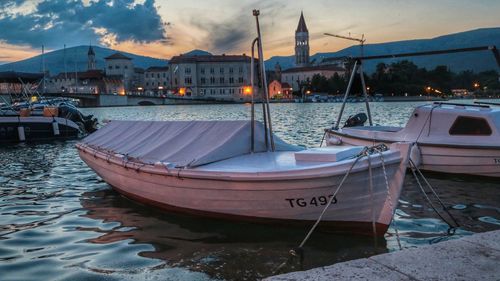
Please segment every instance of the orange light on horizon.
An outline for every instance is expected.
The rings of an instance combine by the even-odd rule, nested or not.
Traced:
[[[179,91],[179,95],[184,96],[186,92],[186,88],[180,88]]]

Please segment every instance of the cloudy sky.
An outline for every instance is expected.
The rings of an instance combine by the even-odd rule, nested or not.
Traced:
[[[324,32],[357,36],[365,34],[368,43],[425,38],[485,27],[500,27],[500,0],[494,0],[285,0],[268,0],[264,1],[248,0],[0,0],[0,63],[14,61],[38,54],[43,44],[47,50],[61,49],[63,45],[72,46],[93,44],[153,57],[166,58],[195,49],[201,49],[216,53],[248,53],[251,40],[255,35],[255,24],[251,10],[257,8],[261,10],[261,25],[264,39],[265,57],[293,54],[294,32],[302,10],[310,32],[311,53],[334,51],[347,47],[351,42],[323,36]]]

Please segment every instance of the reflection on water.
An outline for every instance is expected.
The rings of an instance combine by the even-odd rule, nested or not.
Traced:
[[[299,244],[308,229],[218,221],[168,213],[135,203],[117,194],[79,159],[72,141],[34,145],[3,146],[0,150],[0,280],[80,280],[102,278],[109,280],[212,280],[216,279],[239,280],[254,280],[269,275],[289,257],[288,251]],[[385,238],[375,241],[370,237],[316,233],[306,245],[303,268],[310,268],[398,249],[395,227],[404,248],[451,239],[445,235],[448,227],[433,213],[412,178],[408,175],[394,222]],[[499,182],[480,178],[430,174],[429,179],[462,227],[451,238],[500,228]],[[332,104],[272,104],[275,129],[280,137],[292,143],[310,146],[318,146],[325,127],[329,127],[340,106]],[[201,119],[245,119],[249,117],[248,105],[204,105],[200,106],[172,106],[84,109],[102,119],[186,120]],[[374,123],[402,126],[416,104],[390,103],[373,103]],[[301,269],[298,259],[292,259],[282,270],[289,271]],[[362,103],[347,107],[346,116],[361,111]]]

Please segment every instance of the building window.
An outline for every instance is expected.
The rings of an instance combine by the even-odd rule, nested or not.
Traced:
[[[112,69],[113,68],[110,64],[110,66],[108,66],[108,69]]]
[[[116,64],[115,69],[120,69],[120,67],[121,66],[117,65]]]
[[[219,92],[222,96],[223,95],[225,91],[223,90],[225,89],[220,89]]]
[[[128,69],[128,66],[126,65],[125,64],[124,69]]]
[[[157,78],[160,78],[160,73],[157,73]]]
[[[233,73],[233,68],[231,66],[229,69],[229,73],[233,74],[231,73]]]
[[[210,84],[215,84],[215,77],[210,77]]]
[[[224,77],[220,77],[220,78],[219,80],[222,85],[223,83],[224,85],[225,81]]]
[[[484,136],[491,135],[492,131],[488,123],[485,119],[481,118],[474,117],[458,116],[451,127],[449,131],[449,135],[465,135],[478,136],[482,135]]]
[[[192,78],[190,77],[185,77],[185,84],[191,84],[192,82]]]
[[[244,81],[243,77],[239,77],[238,79],[238,83],[243,83]]]
[[[190,74],[191,72],[191,68],[187,67],[186,69],[185,67],[185,72],[186,74]]]
[[[214,68],[210,68],[210,73],[213,74],[214,74]]]
[[[224,68],[220,68],[220,73],[223,74],[224,74]]]
[[[229,82],[230,84],[234,84],[234,77],[229,77]]]
[[[163,78],[167,77],[166,76],[166,73],[163,73]]]
[[[200,79],[200,83],[202,84],[206,84],[206,79],[207,78],[203,77]]]
[[[243,73],[243,68],[241,65],[239,68],[239,73]]]
[[[201,74],[205,74],[205,68],[201,68],[200,71]]]
[[[163,84],[165,87],[167,83],[164,81]]]

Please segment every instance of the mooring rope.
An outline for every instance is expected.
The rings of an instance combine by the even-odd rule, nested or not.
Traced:
[[[397,242],[398,244],[399,250],[402,250],[402,247],[399,234],[396,223],[396,221],[394,217],[396,210],[392,202],[392,197],[390,192],[390,188],[389,184],[386,170],[385,163],[382,151],[379,151],[385,182],[388,196],[389,204],[391,211],[391,215],[394,228]]]
[[[288,259],[279,265],[272,273],[273,275],[275,274],[290,262],[293,257],[299,257],[301,266],[304,258],[303,251],[303,247],[319,224],[327,210],[335,199],[338,193],[355,166],[360,159],[364,157],[377,152],[381,153],[389,148],[383,144],[371,147],[364,147],[362,151],[358,154],[339,184],[320,214],[320,215],[298,247],[289,251],[289,255]],[[386,180],[387,188],[389,191],[388,181],[385,168],[385,162],[382,161],[383,169]],[[376,228],[374,225],[374,219],[372,214],[372,221],[373,225],[374,237],[376,237]],[[368,160],[370,172],[370,177],[372,177],[371,170],[371,162],[369,158]],[[373,182],[370,182],[371,189],[373,192]]]
[[[410,158],[410,165],[412,173],[415,178],[417,182],[417,184],[422,192],[425,198],[428,202],[430,206],[434,211],[441,219],[443,221],[449,226],[449,228],[447,232],[449,234],[454,234],[456,228],[460,227],[460,226],[454,217],[448,211],[446,207],[433,188],[430,184],[425,178],[421,172],[412,160]],[[419,175],[422,177],[429,189],[430,189],[441,205],[443,209],[448,215],[452,220],[455,225],[454,227],[449,221],[444,218],[436,208],[427,194],[424,189],[415,171],[418,171]]]

